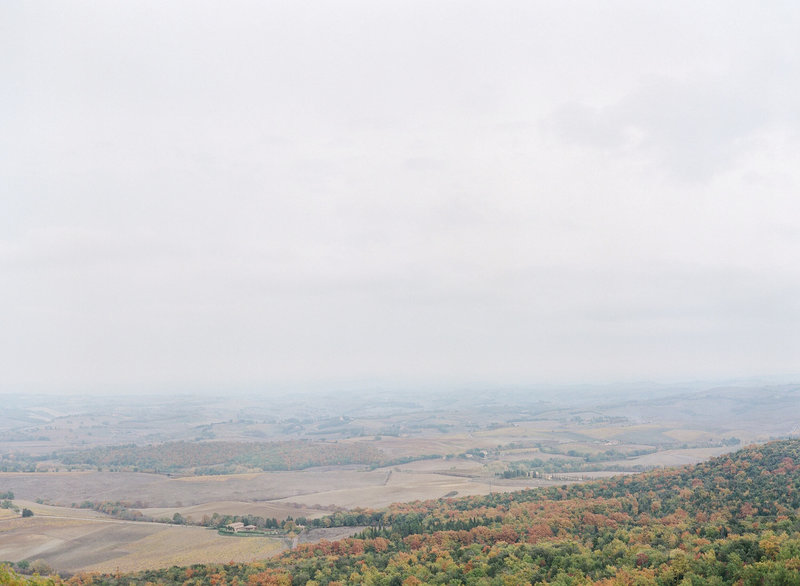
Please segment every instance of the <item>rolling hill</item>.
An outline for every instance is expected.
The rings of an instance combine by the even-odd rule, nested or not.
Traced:
[[[800,440],[785,440],[751,447],[696,465],[620,477],[585,484],[464,498],[435,500],[393,505],[386,510],[340,513],[317,522],[326,525],[368,524],[358,536],[339,541],[302,544],[278,558],[249,564],[216,564],[158,570],[119,576],[103,575],[72,577],[67,583],[117,585],[186,584],[516,584],[537,583],[560,584],[800,584]]]

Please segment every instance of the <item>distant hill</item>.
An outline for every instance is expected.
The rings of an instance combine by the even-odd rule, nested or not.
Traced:
[[[144,572],[133,575],[72,578],[69,583],[122,585],[169,584],[374,584],[378,585],[445,584],[659,584],[800,584],[800,440],[787,440],[749,447],[698,465],[656,471],[584,484],[475,497],[397,504],[384,511],[358,511],[327,518],[322,524],[366,523],[371,525],[357,537],[335,542],[304,544],[276,559],[250,564],[203,565]]]

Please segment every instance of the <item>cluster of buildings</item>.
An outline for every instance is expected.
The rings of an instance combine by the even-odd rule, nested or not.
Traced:
[[[235,533],[242,532],[249,532],[256,531],[257,527],[254,525],[246,525],[241,522],[234,522],[225,526]]]

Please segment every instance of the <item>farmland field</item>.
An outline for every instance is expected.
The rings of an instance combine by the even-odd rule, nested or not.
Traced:
[[[144,568],[196,563],[213,560],[219,562],[234,561],[248,561],[273,555],[285,547],[283,540],[263,537],[235,538],[221,536],[206,528],[162,524],[122,521],[103,518],[92,511],[59,510],[55,507],[44,508],[34,503],[23,503],[35,512],[32,518],[0,518],[0,559],[15,560],[22,559],[43,560],[52,567],[68,571],[131,571]]]

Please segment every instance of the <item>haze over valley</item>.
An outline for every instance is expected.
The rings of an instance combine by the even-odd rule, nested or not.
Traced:
[[[0,492],[13,492],[15,505],[33,511],[32,519],[18,519],[8,508],[0,522],[0,560],[38,562],[59,571],[131,571],[163,566],[262,559],[300,543],[355,534],[359,525],[328,530],[325,515],[383,508],[393,503],[514,491],[526,488],[556,486],[610,476],[694,463],[758,442],[798,436],[798,385],[704,387],[658,387],[658,398],[652,398],[654,388],[645,384],[628,388],[584,387],[428,394],[409,391],[392,397],[383,392],[312,394],[290,393],[283,396],[234,395],[139,396],[6,396],[0,427]],[[276,519],[274,533],[239,540],[208,531],[237,519]],[[302,527],[284,531],[286,520],[298,520]]]
[[[15,586],[282,586],[466,584],[800,585],[800,3],[487,0],[61,0],[3,0],[0,11],[0,583]]]

